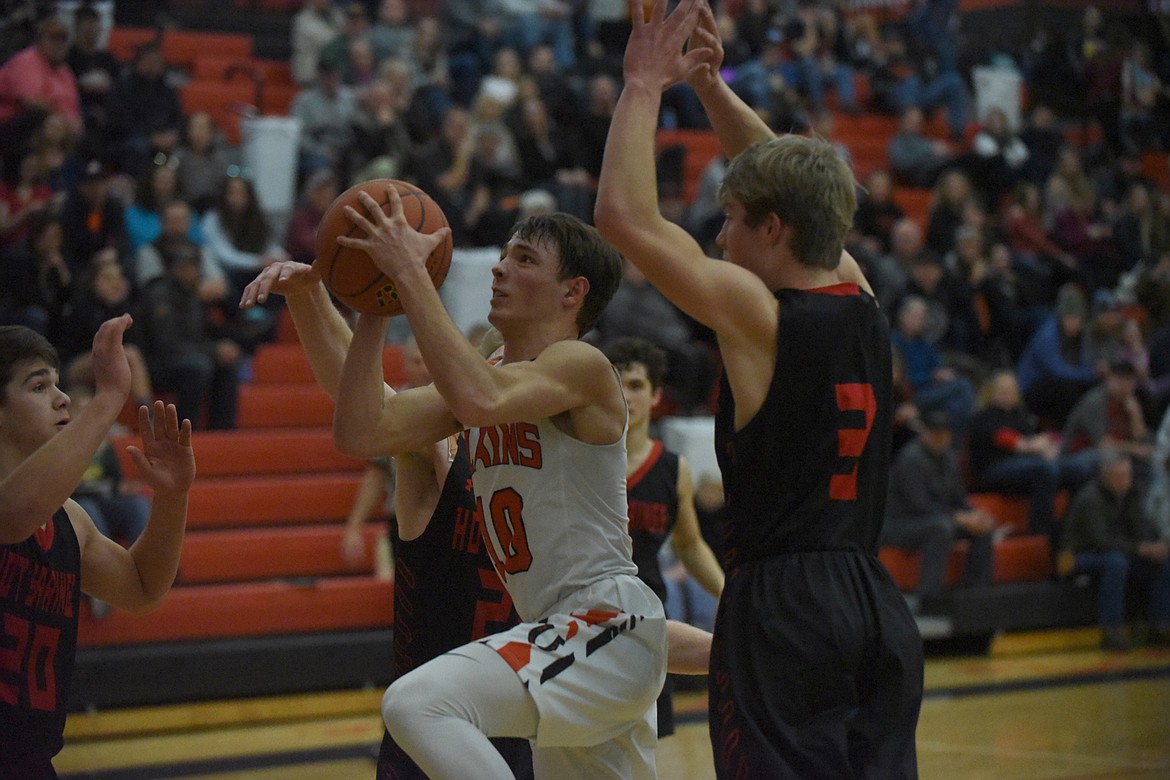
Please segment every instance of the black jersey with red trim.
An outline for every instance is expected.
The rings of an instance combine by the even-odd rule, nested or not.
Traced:
[[[442,489],[439,501],[426,529],[417,539],[401,541],[394,525],[392,542],[395,555],[395,584],[394,641],[395,675],[400,675],[451,649],[515,625],[519,621],[509,596],[494,569],[487,553],[475,515],[475,500],[470,485],[470,469],[464,437],[459,437],[459,444]]]
[[[514,625],[520,621],[487,553],[476,516],[465,437],[461,436],[435,509],[425,531],[414,540],[402,541],[396,523],[390,523],[395,562],[393,653],[395,677],[403,675],[445,652]],[[380,748],[376,780],[426,780],[426,776],[386,731]],[[491,740],[518,780],[530,780],[533,776],[531,749],[526,739],[499,738]]]
[[[61,750],[77,641],[81,562],[79,541],[65,508],[60,508],[42,528],[21,543],[0,545],[0,658],[0,768],[8,761],[47,761]]]
[[[784,289],[776,293],[779,306],[776,359],[772,381],[762,406],[740,431],[734,430],[735,401],[725,374],[721,381],[716,423],[716,449],[726,493],[724,565],[729,570],[742,563],[788,552],[823,550],[849,550],[876,555],[886,498],[892,422],[892,370],[889,325],[872,297],[850,283],[811,290]]]
[[[664,449],[662,442],[654,440],[648,458],[627,480],[627,494],[629,517],[629,531],[633,545],[633,559],[638,568],[638,576],[665,603],[666,589],[658,558],[658,554],[665,540],[674,527],[678,516],[678,498],[677,493],[679,461],[678,455]]]

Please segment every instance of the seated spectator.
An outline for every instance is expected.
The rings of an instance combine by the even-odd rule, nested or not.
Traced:
[[[1019,138],[1029,151],[1029,156],[1024,165],[1024,180],[1038,187],[1043,187],[1055,168],[1060,150],[1067,143],[1064,134],[1057,123],[1056,113],[1048,106],[1040,102],[1031,108],[1026,125],[1020,132]]]
[[[124,272],[124,265],[113,248],[105,248],[94,256],[73,292],[58,347],[61,361],[61,375],[70,388],[96,388],[92,351],[93,338],[101,324],[108,319],[127,313],[134,317],[139,313],[138,297]],[[140,346],[142,330],[135,327],[124,336],[125,351],[131,374],[131,397],[136,405],[153,405],[153,387]]]
[[[1146,515],[1158,531],[1161,538],[1170,540],[1170,408],[1162,417],[1156,434],[1154,450],[1152,458],[1152,475],[1145,506]]]
[[[1103,447],[1110,447],[1132,459],[1133,471],[1141,486],[1149,485],[1153,445],[1145,420],[1143,408],[1136,394],[1137,374],[1132,364],[1124,360],[1118,360],[1108,365],[1102,382],[1085,393],[1071,411],[1063,431],[1063,451],[1071,454],[1098,451]]]
[[[316,259],[316,231],[322,217],[339,192],[339,183],[335,173],[327,169],[322,169],[308,177],[289,222],[284,247],[294,261],[310,264]]]
[[[1018,364],[1016,373],[1027,407],[1045,416],[1049,427],[1061,428],[1070,411],[1080,398],[1097,380],[1096,366],[1087,361],[1084,340],[1086,305],[1083,295],[1075,285],[1065,284],[1058,294],[1054,314],[1039,327],[1028,342]]]
[[[411,17],[410,5],[404,0],[382,0],[378,5],[374,23],[368,35],[378,60],[397,55],[412,45],[416,34],[414,21]]]
[[[166,80],[166,64],[160,42],[153,41],[140,46],[136,52],[131,66],[112,91],[110,99],[111,107],[111,143],[116,144],[121,171],[133,177],[141,175],[158,155],[168,157],[174,154],[179,145],[185,118],[177,92]]]
[[[132,256],[126,229],[125,210],[120,200],[111,193],[109,173],[103,163],[95,159],[85,164],[78,182],[66,195],[59,215],[63,230],[66,259],[79,263],[73,270],[82,272],[80,264],[95,256],[102,248],[114,248],[121,259],[126,263],[125,270],[129,279],[134,277],[130,262]]]
[[[289,114],[302,121],[298,167],[300,177],[306,177],[319,169],[328,168],[339,172],[346,151],[352,143],[352,123],[356,108],[356,101],[352,92],[342,81],[341,71],[336,65],[323,60],[318,67],[318,77],[314,84],[301,90],[293,99]]]
[[[985,273],[974,289],[985,308],[986,325],[981,328],[983,358],[994,366],[1017,366],[1029,340],[1051,313],[1051,308],[1033,303],[1033,293],[1022,282],[1011,252],[1005,244],[997,243],[989,250]]]
[[[1077,489],[1092,477],[1096,458],[1073,455],[1061,456],[1059,440],[1050,433],[1038,432],[1034,416],[1023,405],[1016,378],[1010,370],[1000,370],[988,382],[985,402],[973,418],[968,442],[970,483],[975,491],[1030,494],[1029,528],[1030,532],[1051,536],[1054,530],[1053,502],[1060,489]]]
[[[55,112],[64,116],[74,137],[79,139],[84,131],[78,87],[73,73],[66,62],[69,46],[69,33],[65,24],[55,16],[43,17],[37,24],[35,40],[32,45],[19,51],[0,66],[0,156],[9,164],[14,154],[25,148],[29,140],[48,114]]]
[[[178,189],[199,216],[213,205],[230,170],[238,169],[240,161],[239,150],[231,147],[216,127],[210,113],[203,111],[198,111],[188,116],[182,141],[175,154],[178,164]]]
[[[1130,186],[1113,226],[1112,238],[1118,253],[1118,269],[1123,274],[1133,271],[1141,266],[1152,265],[1165,251],[1170,250],[1170,220],[1162,211],[1150,188],[1144,183],[1136,182]]]
[[[310,86],[316,77],[320,50],[340,33],[344,24],[344,17],[340,5],[332,0],[306,0],[302,8],[293,17],[290,33],[291,56],[290,61],[292,77],[295,83],[302,88]]]
[[[48,115],[32,137],[30,146],[37,159],[38,171],[53,193],[56,206],[77,183],[82,174],[85,161],[78,153],[78,141],[72,133],[63,115],[55,112]]]
[[[345,167],[350,181],[356,182],[379,178],[400,178],[411,150],[411,143],[404,115],[409,95],[404,95],[396,83],[386,79],[378,79],[369,85],[359,101],[351,122],[353,143],[348,151]]]
[[[110,117],[110,95],[122,72],[122,64],[102,46],[103,25],[100,13],[92,6],[84,3],[78,5],[74,15],[74,39],[66,58],[77,82],[84,125],[84,136],[90,152],[96,152],[107,147]]]
[[[343,5],[343,24],[339,33],[322,47],[318,54],[317,65],[319,78],[322,64],[338,72],[342,83],[349,85],[357,83],[354,62],[351,56],[353,43],[360,41],[368,41],[372,25],[365,4],[358,2],[350,2]]]
[[[970,373],[975,374],[979,368],[972,362],[979,335],[979,324],[972,300],[972,289],[965,279],[950,271],[930,250],[918,254],[910,263],[904,295],[920,297],[928,307],[924,336],[956,367],[962,367]]]
[[[949,143],[942,140],[929,138],[923,132],[924,117],[921,109],[911,106],[902,111],[898,131],[887,144],[887,157],[890,169],[901,182],[914,187],[931,187],[944,169],[956,163],[956,156]]]
[[[156,279],[145,289],[142,315],[143,348],[150,374],[157,390],[176,393],[176,407],[181,417],[190,419],[196,428],[230,429],[235,427],[240,364],[243,351],[238,343],[222,335],[222,330],[213,323],[200,296],[200,254],[197,248],[185,238],[161,243],[160,250],[166,269],[165,275]]]
[[[444,117],[438,134],[425,145],[415,150],[408,168],[411,178],[432,197],[448,217],[455,246],[468,246],[471,240],[471,230],[478,215],[470,210],[477,201],[482,202],[486,195],[483,191],[484,172],[475,154],[475,137],[470,116],[467,110],[459,106],[453,106]]]
[[[51,212],[42,212],[29,219],[26,239],[0,256],[0,324],[13,324],[24,325],[55,341],[59,338],[62,318],[71,293],[73,274],[63,254],[61,224]]]
[[[926,252],[923,231],[917,222],[908,218],[899,219],[893,226],[890,235],[890,250],[888,254],[874,256],[872,265],[867,271],[867,276],[874,288],[877,299],[882,308],[888,311],[896,311],[896,305],[905,295],[911,267],[915,264],[920,256]]]
[[[1009,192],[1022,177],[1029,151],[1019,136],[1013,131],[1003,110],[997,107],[989,109],[980,128],[972,140],[971,155],[969,164],[976,187],[983,193],[989,203],[997,204],[1005,193]]]
[[[14,175],[5,176],[0,183],[0,251],[13,247],[22,243],[26,237],[30,217],[44,212],[52,206],[53,193],[41,175],[36,153],[30,149],[20,159]]]
[[[975,191],[969,177],[960,170],[954,169],[944,173],[936,183],[928,216],[926,239],[926,246],[939,257],[944,256],[954,248],[954,242],[957,231],[965,222],[968,208],[976,199]]]
[[[948,563],[955,539],[969,539],[969,546],[962,578],[962,587],[989,585],[992,580],[995,519],[988,511],[971,507],[968,500],[957,456],[952,446],[952,422],[944,412],[937,410],[924,413],[920,436],[902,448],[891,464],[886,516],[880,544],[918,551],[921,555],[917,590],[920,611],[930,613],[938,611],[944,596]]]
[[[152,242],[141,247],[136,254],[134,266],[136,270],[135,282],[139,290],[144,290],[156,279],[163,277],[166,272],[164,248],[181,242],[188,243],[199,255],[201,263],[200,270],[199,297],[206,305],[215,306],[224,302],[227,296],[228,287],[224,270],[207,249],[196,244],[191,237],[191,226],[194,216],[191,207],[184,201],[175,199],[165,204],[161,210],[161,227],[159,236]]]
[[[940,409],[945,411],[958,432],[966,432],[973,411],[975,392],[970,380],[960,375],[953,369],[943,365],[938,349],[925,335],[927,320],[927,306],[925,300],[915,294],[905,297],[898,310],[896,326],[891,330],[892,343],[904,359],[907,377],[913,389],[915,402],[923,412]]]
[[[889,252],[891,235],[894,225],[905,216],[904,212],[895,202],[893,196],[893,180],[888,170],[879,168],[870,172],[865,179],[863,193],[854,216],[854,226],[861,234],[873,252],[884,254]]]
[[[938,108],[945,108],[947,123],[952,140],[961,141],[964,136],[968,114],[966,86],[958,70],[955,39],[950,26],[957,0],[936,0],[912,4],[907,20],[908,34],[903,51],[894,50],[895,60],[893,64],[897,79],[890,94],[899,113],[913,106],[928,114]],[[903,61],[898,62],[900,53]]]
[[[501,16],[506,31],[506,35],[512,46],[525,56],[539,43],[551,46],[558,64],[563,70],[571,70],[576,64],[575,42],[572,26],[572,4],[564,0],[500,0]]]
[[[546,189],[554,195],[563,210],[585,220],[592,212],[593,195],[591,180],[578,161],[570,130],[559,125],[549,113],[547,104],[539,95],[523,98],[518,107],[518,125],[515,138],[522,179],[528,186]]]
[[[1064,198],[1064,206],[1054,212],[1049,232],[1054,242],[1077,260],[1076,281],[1087,290],[1114,287],[1118,282],[1121,270],[1116,246],[1113,240],[1113,230],[1110,224],[1097,216],[1094,211],[1095,201],[1079,198]],[[1056,186],[1052,191],[1059,194],[1060,187]]]
[[[262,268],[273,262],[288,259],[288,254],[277,241],[268,218],[259,205],[252,182],[245,178],[237,176],[227,178],[223,181],[214,207],[205,215],[203,227],[206,249],[223,271],[227,281],[229,300],[239,300],[244,287],[253,280]]]
[[[1000,224],[1012,249],[1021,263],[1032,271],[1032,277],[1043,281],[1045,287],[1055,288],[1072,278],[1079,266],[1077,258],[1048,238],[1039,187],[1030,182],[1022,182],[1014,188],[1012,200],[1003,208]]]
[[[1125,612],[1127,589],[1132,585],[1148,588],[1149,641],[1157,645],[1170,645],[1170,538],[1161,533],[1143,512],[1141,493],[1134,485],[1130,456],[1111,447],[1104,447],[1100,453],[1100,475],[1081,489],[1074,498],[1063,524],[1057,570],[1062,574],[1091,574],[1100,578],[1098,615],[1102,631],[1101,648],[1112,651],[1128,651],[1134,645],[1125,630]]]
[[[143,246],[156,240],[162,232],[161,210],[166,204],[176,199],[185,199],[179,187],[178,171],[179,161],[174,157],[158,157],[138,181],[133,202],[125,210],[126,235],[132,252],[136,252]],[[188,237],[197,244],[202,244],[201,224],[198,216],[193,214],[190,221]]]
[[[1122,65],[1121,82],[1121,98],[1119,116],[1119,131],[1121,147],[1137,153],[1166,148],[1167,134],[1165,127],[1166,119],[1166,89],[1152,66],[1149,45],[1143,41],[1139,40],[1133,42]]]

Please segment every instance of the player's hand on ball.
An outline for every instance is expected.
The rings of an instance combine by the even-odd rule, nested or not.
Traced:
[[[393,278],[412,267],[425,270],[428,257],[447,239],[450,233],[450,227],[442,227],[431,233],[422,233],[411,226],[404,216],[402,202],[397,189],[393,186],[387,186],[388,213],[384,212],[374,198],[364,191],[358,193],[357,198],[365,209],[364,213],[350,206],[346,206],[345,213],[352,223],[366,235],[362,237],[352,236],[337,236],[337,242],[343,246],[362,250],[366,252],[380,271]]]
[[[271,293],[287,296],[300,291],[308,290],[320,283],[320,275],[313,266],[293,261],[279,261],[266,266],[244,289],[240,302],[240,307],[245,309],[265,302]]]

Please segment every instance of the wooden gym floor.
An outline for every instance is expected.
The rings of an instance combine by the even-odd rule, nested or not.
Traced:
[[[926,694],[917,734],[921,777],[951,780],[1080,780],[1084,778],[1170,779],[1170,649],[1145,649],[1126,654],[1108,654],[1096,650],[1097,633],[1093,629],[1005,636],[995,639],[987,656],[928,659],[926,671]],[[66,732],[66,746],[55,763],[63,778],[98,780],[152,780],[168,778],[207,780],[371,780],[382,727],[377,714],[381,691],[346,691],[299,696],[205,703],[71,715]],[[659,744],[658,773],[663,780],[707,780],[713,777],[703,692],[675,694],[679,732]]]

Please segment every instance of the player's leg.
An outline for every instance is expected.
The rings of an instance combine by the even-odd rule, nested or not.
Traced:
[[[538,716],[534,702],[513,670],[495,651],[482,644],[470,643],[436,658],[394,682],[383,697],[382,711],[386,726],[395,739],[431,778],[513,778],[512,771],[487,738],[502,736],[535,738]]]
[[[646,717],[634,724],[628,732],[601,744],[574,748],[533,748],[533,761],[534,775],[539,778],[556,778],[560,780],[597,780],[601,778],[612,778],[616,780],[652,780],[656,779],[655,762],[656,741],[655,728],[655,707],[650,707]]]

